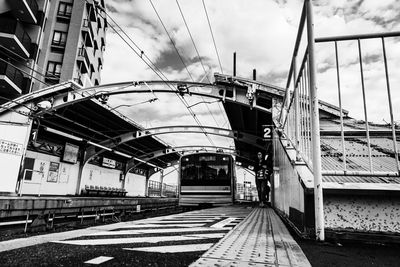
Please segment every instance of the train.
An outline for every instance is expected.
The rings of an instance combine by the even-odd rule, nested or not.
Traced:
[[[178,184],[179,206],[221,206],[233,204],[235,200],[236,182],[236,177],[234,159],[231,155],[221,152],[201,152],[197,153],[186,154],[181,156],[179,162],[179,178]]]

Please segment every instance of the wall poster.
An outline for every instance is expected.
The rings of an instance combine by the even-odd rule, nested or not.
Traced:
[[[59,172],[60,163],[56,162],[50,162],[48,174],[47,178],[47,182],[55,182],[55,184],[58,180],[58,176]]]

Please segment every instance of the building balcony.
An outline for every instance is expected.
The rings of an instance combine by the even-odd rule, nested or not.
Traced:
[[[47,71],[45,75],[45,79],[46,83],[51,84],[51,85],[56,84],[60,82],[61,73],[59,72],[51,72]]]
[[[84,19],[82,27],[82,35],[84,43],[86,47],[93,47],[94,44],[93,39],[93,32],[90,21],[88,19]]]
[[[87,52],[85,47],[81,47],[80,49],[79,47],[77,61],[80,72],[80,73],[84,74],[89,72],[90,62]]]
[[[12,97],[20,94],[23,93],[25,85],[23,73],[22,72],[6,62],[0,61],[0,91],[1,95],[8,96]]]
[[[96,8],[93,0],[88,0],[86,3],[86,8],[88,16],[89,20],[94,22],[98,21],[96,19]]]
[[[10,4],[12,8],[12,12],[15,17],[24,22],[30,23],[33,24],[37,24],[38,18],[37,20],[38,10],[38,5],[36,0],[11,0],[13,1],[8,1]]]
[[[31,44],[31,39],[27,33],[24,29],[21,23],[14,19],[5,17],[0,17],[0,44],[5,47],[12,50],[12,51],[25,58],[29,58],[30,54]]]

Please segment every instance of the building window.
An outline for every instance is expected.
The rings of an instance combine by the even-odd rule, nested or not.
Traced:
[[[47,67],[46,76],[47,76],[46,78],[59,78],[61,75],[61,71],[62,63],[57,62],[49,61]]]
[[[102,28],[101,21],[98,17],[97,22],[97,33],[99,33],[99,30]]]
[[[70,19],[72,12],[72,4],[63,2],[60,2],[58,9],[57,15],[60,16],[65,17],[69,17]]]
[[[54,31],[52,42],[52,45],[58,46],[65,47],[67,38],[67,33],[65,32],[58,31]]]

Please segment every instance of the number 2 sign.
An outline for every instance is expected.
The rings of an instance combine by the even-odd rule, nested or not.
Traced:
[[[263,127],[263,138],[264,140],[268,140],[272,139],[272,133],[273,125],[265,125],[261,126]]]

